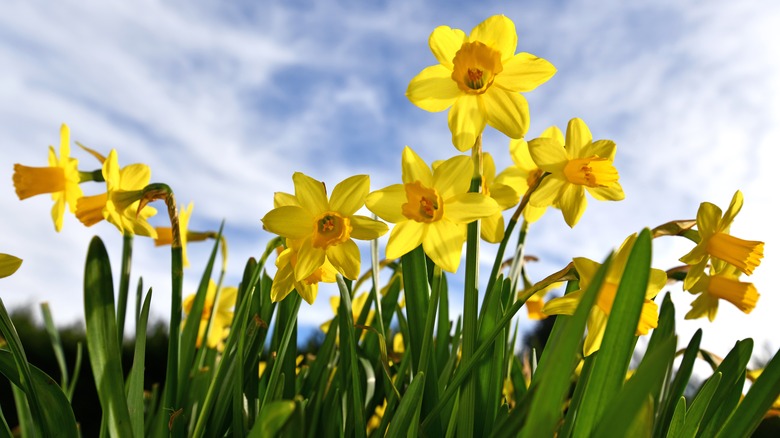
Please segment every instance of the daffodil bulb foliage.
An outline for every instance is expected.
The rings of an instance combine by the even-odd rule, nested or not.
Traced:
[[[743,273],[750,275],[760,263],[763,256],[764,243],[759,241],[751,241],[738,238],[730,234],[730,226],[741,209],[743,204],[743,196],[740,191],[736,191],[726,212],[722,213],[721,209],[712,203],[706,202],[701,203],[697,213],[696,223],[700,239],[699,243],[687,254],[679,259],[684,263],[691,265],[684,281],[684,288],[689,291],[704,274],[705,267],[710,259],[723,261],[734,266]]]
[[[386,247],[386,258],[391,259],[399,258],[422,244],[423,250],[436,265],[449,272],[455,272],[459,266],[463,244],[466,238],[466,224],[501,212],[501,208],[495,200],[484,194],[469,192],[471,178],[473,174],[473,163],[470,157],[456,156],[444,161],[433,170],[407,145],[402,152],[402,184],[395,184],[371,193],[365,201],[368,209],[384,220],[395,224]]]
[[[559,137],[555,135],[533,139],[528,143],[529,151],[534,161],[547,174],[531,196],[529,203],[536,207],[559,206],[568,225],[572,227],[579,221],[587,206],[585,191],[598,200],[618,201],[624,199],[625,195],[619,182],[619,175],[613,164],[616,148],[615,142],[608,140],[593,141],[592,134],[586,124],[579,117],[569,120],[565,138],[565,144],[561,144]]]
[[[149,184],[151,173],[149,166],[139,163],[133,164],[120,168],[116,150],[112,149],[103,164],[102,174],[106,184],[106,192],[102,194],[82,197],[78,201],[76,212],[77,217],[85,226],[91,226],[105,219],[114,225],[122,234],[136,234],[156,238],[157,234],[155,229],[148,223],[148,218],[156,214],[156,209],[145,205],[139,212],[138,209],[144,188]]]
[[[591,310],[587,322],[587,333],[583,347],[585,356],[588,356],[600,348],[609,315],[632,248],[638,235],[634,234],[626,239],[616,253],[606,275],[598,294],[596,303]],[[573,262],[576,270],[579,275],[579,283],[580,289],[561,297],[550,300],[544,306],[542,310],[544,314],[549,315],[557,314],[572,315],[575,311],[596,274],[601,264],[586,258],[574,258]],[[666,274],[663,270],[651,269],[650,276],[636,331],[637,336],[646,334],[658,325],[658,306],[653,299],[665,285],[667,278]]]
[[[517,35],[514,23],[504,15],[495,15],[478,24],[468,36],[461,30],[439,25],[431,34],[429,40],[430,48],[439,64],[427,67],[411,80],[406,93],[411,102],[426,111],[437,112],[450,108],[448,119],[453,145],[460,151],[465,151],[473,147],[487,124],[512,138],[522,138],[526,133],[530,118],[528,104],[521,92],[531,91],[554,75],[557,69],[547,61],[528,53],[515,53],[517,48]]]
[[[340,273],[346,278],[356,280],[360,273],[360,251],[353,239],[364,240],[373,240],[385,234],[388,229],[386,224],[356,213],[364,204],[369,191],[369,177],[365,175],[358,175],[350,177],[336,185],[328,199],[325,184],[297,171],[293,176],[295,191],[294,195],[282,194],[275,196],[276,207],[263,217],[262,222],[265,229],[288,239],[300,241],[300,245],[297,249],[294,266],[294,281],[299,282],[305,280],[328,261]]]
[[[78,160],[70,157],[70,130],[66,124],[62,124],[60,132],[60,154],[58,158],[53,146],[49,146],[48,167],[30,167],[19,164],[14,165],[13,181],[16,193],[21,201],[35,195],[50,193],[54,202],[51,214],[57,232],[62,229],[64,213],[66,205],[73,214],[76,210],[77,201],[82,195],[82,191],[79,185],[80,179],[78,168]]]

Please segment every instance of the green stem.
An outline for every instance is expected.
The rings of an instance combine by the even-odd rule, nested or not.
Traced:
[[[97,170],[86,172],[88,171],[79,171],[79,181],[80,183],[92,181],[99,182],[105,182],[105,180],[102,173],[102,169],[97,169]]]
[[[296,324],[289,321],[285,328],[276,357],[273,363],[271,373],[268,381],[268,385],[260,407],[261,413],[270,401],[267,397],[273,392],[282,369],[282,359],[285,355]],[[302,299],[296,290],[285,299],[292,300],[292,310],[290,314],[290,318],[296,318],[299,310]]]
[[[119,293],[117,303],[117,329],[119,340],[119,346],[122,347],[124,336],[124,329],[129,289],[132,256],[133,240],[133,234],[125,233],[123,237],[123,244],[122,259],[119,283]]]

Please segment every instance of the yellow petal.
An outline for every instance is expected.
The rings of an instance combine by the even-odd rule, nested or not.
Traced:
[[[592,141],[592,134],[584,121],[578,118],[573,118],[568,123],[566,135],[566,149],[570,157],[575,158],[582,158],[581,149],[586,145]]]
[[[365,199],[369,191],[370,180],[368,175],[356,175],[346,179],[335,186],[331,195],[329,203],[329,210],[337,212],[345,216],[351,216],[364,205]]]
[[[520,196],[516,190],[510,186],[498,183],[494,183],[490,188],[490,197],[495,200],[500,207],[505,210],[519,204]]]
[[[318,283],[309,284],[307,283],[297,283],[296,289],[301,297],[310,305],[314,303],[318,294]]]
[[[413,103],[425,111],[434,112],[442,111],[453,105],[455,101],[462,93],[457,84],[451,77],[452,71],[443,65],[436,65],[427,67],[411,80],[408,86],[406,93],[407,98]]]
[[[423,239],[423,249],[433,262],[444,270],[452,273],[456,272],[460,262],[463,244],[466,237],[464,228],[448,220],[441,220],[436,222],[429,224],[427,232]]]
[[[57,232],[61,231],[63,223],[65,207],[65,198],[60,196],[56,199],[51,211],[51,216],[55,225],[55,228]]]
[[[508,61],[515,53],[517,45],[517,35],[514,23],[508,17],[501,15],[495,15],[488,18],[474,28],[469,35],[469,42],[479,41],[498,50],[501,54],[502,61]]]
[[[588,333],[585,340],[583,348],[584,355],[588,356],[599,349],[602,341],[607,322],[607,316],[604,312],[597,308],[594,308],[590,313],[587,324],[588,328]]]
[[[383,235],[388,231],[388,227],[385,223],[360,215],[354,215],[350,217],[350,222],[352,229],[350,236],[353,238],[361,240],[373,240]]]
[[[543,216],[546,211],[547,207],[536,207],[528,203],[523,212],[524,219],[529,223],[535,222]]]
[[[500,131],[511,138],[520,138],[524,136],[528,128],[530,116],[527,100],[521,94],[510,92],[495,87],[490,89],[483,95],[487,116],[487,123],[494,128]]]
[[[275,234],[285,237],[295,239],[300,239],[308,236],[313,233],[313,226],[315,219],[309,212],[298,206],[282,206],[272,210],[264,216],[261,220],[265,229]]]
[[[536,190],[532,194],[529,201],[530,204],[536,207],[541,208],[556,204],[559,200],[560,194],[569,184],[560,178],[557,178],[552,175],[549,175],[544,178]]]
[[[614,182],[607,187],[586,187],[587,191],[596,199],[602,201],[617,201],[625,199],[625,195],[623,191],[622,187],[618,182]]]
[[[517,166],[513,165],[505,169],[498,175],[494,181],[494,185],[504,185],[509,187],[518,194],[525,194],[529,187],[528,184],[528,172],[523,170]]]
[[[559,314],[566,315],[573,315],[581,300],[582,299],[583,291],[575,291],[563,296],[549,300],[542,308],[542,312],[547,315],[555,315]]]
[[[570,184],[563,191],[559,199],[560,206],[567,224],[572,227],[578,222],[585,210],[587,205],[587,201],[585,197],[583,186]]]
[[[448,125],[451,132],[453,145],[461,152],[467,151],[473,147],[478,136],[482,133],[487,122],[485,105],[479,96],[471,95],[464,95],[459,97],[450,110],[448,116]]]
[[[535,56],[529,53],[518,53],[503,64],[503,71],[496,76],[494,84],[509,91],[516,92],[526,92],[531,91],[551,78],[557,71],[553,65],[546,60]]]
[[[455,195],[467,192],[469,189],[474,167],[470,157],[460,155],[451,158],[439,165],[434,172],[432,185],[437,191],[440,197],[445,201],[449,198]]]
[[[589,286],[597,271],[600,268],[601,264],[589,259],[582,257],[577,257],[572,260],[580,278],[580,288],[583,290]]]
[[[709,238],[718,231],[718,227],[721,217],[722,212],[720,208],[713,204],[708,202],[702,202],[697,212],[697,228],[701,236],[702,240]]]
[[[561,145],[565,144],[565,138],[562,132],[558,127],[553,125],[545,129],[539,136],[541,138],[549,138],[557,141]]]
[[[402,212],[402,205],[407,202],[406,192],[403,184],[392,185],[380,190],[375,191],[369,194],[366,199],[366,207],[372,212],[384,220],[393,223],[404,221],[406,219]]]
[[[282,192],[274,192],[274,206],[275,208],[283,206],[300,206],[297,200],[294,195]]]
[[[497,213],[483,219],[480,225],[480,235],[483,240],[492,243],[499,243],[503,239],[504,233],[504,221],[502,213]]]
[[[413,182],[418,181],[424,186],[429,188],[432,187],[433,181],[433,175],[431,170],[428,166],[410,147],[406,146],[402,153],[402,181],[406,184],[415,183]]]
[[[495,162],[491,154],[487,152],[483,152],[483,163],[482,176],[484,181],[486,185],[490,186],[493,182],[495,178],[496,174],[496,169]]]
[[[8,277],[18,270],[22,263],[22,259],[16,257],[12,255],[0,253],[0,278]]]
[[[360,251],[356,244],[353,240],[348,240],[342,244],[330,246],[326,250],[327,258],[338,271],[347,279],[356,280],[360,274]]]
[[[606,158],[609,160],[614,160],[615,155],[616,151],[616,146],[613,140],[598,140],[593,142],[587,147],[583,149],[581,153],[583,157],[597,156],[601,158]]]
[[[128,191],[139,190],[143,189],[149,182],[151,178],[151,172],[148,165],[137,163],[126,166],[120,170],[120,185],[119,189]]]
[[[455,55],[467,38],[464,32],[459,29],[453,29],[447,26],[438,26],[431,34],[429,38],[429,45],[434,55],[441,65],[452,71],[453,66],[452,61]]]
[[[525,139],[510,139],[509,149],[512,160],[517,167],[527,172],[537,169],[538,167],[531,156],[528,143]]]
[[[303,209],[307,210],[312,215],[317,215],[328,210],[328,202],[324,183],[316,180],[300,172],[296,172],[293,176],[293,180],[295,188],[295,196]]]
[[[734,219],[741,209],[743,205],[743,196],[741,191],[737,190],[733,196],[729,206],[724,214],[722,219],[718,222],[718,230],[726,230],[730,226]]]
[[[310,276],[313,272],[324,264],[326,259],[326,252],[322,249],[313,247],[311,239],[305,239],[302,243],[297,255],[297,263],[294,267],[295,275],[295,281],[300,282]]]
[[[691,309],[685,314],[685,319],[697,319],[706,315],[710,321],[714,321],[718,308],[719,303],[717,298],[712,296],[707,293],[703,293],[691,302]]]
[[[445,206],[445,217],[455,223],[469,223],[495,214],[500,213],[501,209],[494,199],[479,193],[463,193],[447,200]]]
[[[561,173],[569,160],[566,149],[560,143],[553,139],[541,137],[531,140],[528,144],[530,154],[537,166],[546,172],[555,173]]]
[[[411,220],[401,222],[397,223],[391,231],[386,249],[386,259],[396,259],[409,252],[414,249],[422,243],[426,228],[426,224],[421,223]]]

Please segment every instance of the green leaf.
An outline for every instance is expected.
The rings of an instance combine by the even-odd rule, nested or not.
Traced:
[[[342,276],[337,274],[337,282],[340,293],[339,320],[339,330],[341,334],[341,339],[340,343],[342,348],[340,366],[346,367],[349,371],[349,384],[351,391],[348,395],[348,399],[352,402],[349,411],[354,421],[354,426],[353,435],[359,437],[365,437],[366,427],[362,389],[359,373],[356,342],[356,338],[354,326],[354,317],[352,313],[352,304],[349,290]],[[346,345],[346,351],[344,351]]]
[[[388,438],[399,438],[405,436],[412,425],[412,420],[419,411],[422,401],[425,384],[425,376],[423,372],[418,372],[402,398],[400,403],[393,417],[385,437]]]
[[[54,323],[48,302],[44,302],[40,304],[45,328],[50,340],[61,375],[60,386],[65,390],[68,386],[68,372],[63,349],[59,333]]]
[[[296,407],[296,402],[289,400],[278,400],[270,403],[264,408],[262,413],[259,415],[258,420],[248,434],[248,438],[269,438],[276,437],[295,411]]]
[[[692,374],[694,364],[699,351],[700,342],[702,337],[702,330],[698,329],[693,336],[685,350],[682,360],[675,376],[663,401],[663,405],[659,409],[660,415],[655,427],[655,436],[658,438],[665,436],[673,415],[677,415],[679,400],[683,395]]]
[[[632,247],[619,285],[617,289],[601,345],[581,404],[574,430],[575,436],[588,436],[604,411],[623,385],[627,369],[633,353],[636,340],[636,331],[649,280],[651,257],[651,238],[649,229],[644,229],[638,236]]]
[[[152,294],[150,289],[145,298],[137,323],[133,364],[128,377],[127,386],[127,402],[134,436],[139,437],[144,436],[144,413],[145,409],[144,396],[144,380],[146,337],[146,331],[149,311]]]
[[[672,416],[666,436],[669,438],[675,438],[682,437],[682,433],[686,419],[686,398],[681,396],[675,406],[673,416]]]
[[[98,237],[93,237],[89,247],[85,270],[84,300],[86,320],[86,334],[89,357],[102,410],[111,436],[124,437],[133,435],[127,403],[125,398],[119,341],[117,332],[111,269],[109,259],[104,245]]]
[[[721,380],[722,373],[716,372],[706,381],[693,401],[685,416],[685,421],[679,436],[686,437],[695,437],[699,428],[703,417]]]
[[[741,396],[745,378],[745,371],[752,352],[753,340],[749,338],[737,342],[718,367],[716,371],[722,374],[721,380],[702,419],[703,428],[701,432],[701,436],[713,436],[725,422],[736,406]]]

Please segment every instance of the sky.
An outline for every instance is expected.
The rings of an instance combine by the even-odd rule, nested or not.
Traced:
[[[13,163],[45,167],[48,145],[59,146],[59,125],[68,123],[73,140],[106,154],[115,147],[121,165],[140,162],[150,165],[153,181],[168,183],[180,203],[194,202],[191,230],[217,230],[223,220],[230,253],[225,284],[238,284],[246,259],[260,255],[271,236],[262,230],[260,219],[272,208],[274,191],[293,192],[291,175],[299,170],[331,186],[354,174],[370,174],[372,190],[400,182],[400,151],[408,144],[428,162],[456,155],[444,113],[428,113],[414,106],[404,95],[408,83],[421,69],[436,63],[427,43],[430,32],[439,24],[468,31],[489,16],[502,13],[515,22],[519,49],[549,60],[559,70],[551,80],[526,95],[530,106],[529,140],[552,124],[564,128],[571,117],[583,118],[596,139],[613,139],[618,147],[615,161],[627,199],[620,202],[590,202],[582,220],[571,230],[558,211],[551,211],[530,227],[526,252],[540,259],[527,267],[533,280],[540,280],[580,256],[600,261],[631,233],[672,220],[694,218],[700,202],[709,201],[725,209],[737,188],[743,192],[746,203],[731,229],[734,236],[766,242],[764,261],[750,279],[762,295],[750,316],[722,302],[715,322],[681,320],[693,297],[675,285],[669,286],[677,309],[680,344],[684,346],[697,328],[704,328],[703,347],[723,357],[738,339],[755,338],[755,354],[768,358],[780,347],[777,317],[780,301],[769,277],[780,268],[775,249],[779,237],[773,222],[776,145],[780,144],[780,64],[780,3],[765,1],[554,1],[488,2],[346,1],[136,1],[8,1],[0,20],[0,251],[25,259],[18,273],[0,281],[0,297],[9,309],[49,302],[58,324],[73,324],[83,319],[83,266],[90,239],[96,234],[106,242],[116,275],[121,253],[121,237],[113,226],[104,222],[87,229],[69,214],[60,233],[55,232],[49,213],[52,204],[48,195],[18,201],[12,185]],[[136,238],[134,248],[132,291],[139,275],[153,291],[152,318],[168,319],[170,304],[169,248],[155,248],[149,239]],[[664,238],[654,242],[654,267],[666,270],[680,264],[677,259],[693,247],[683,238]],[[302,326],[315,327],[332,315],[327,297],[338,293],[335,287],[324,285],[314,306],[303,305],[299,316]],[[212,244],[195,242],[188,247],[192,266],[185,271],[184,294],[194,293]],[[483,144],[501,169],[511,164],[506,136],[487,127]],[[483,283],[492,263],[496,246],[481,246]],[[73,146],[82,170],[98,169],[98,162]],[[86,195],[99,193],[103,184],[83,184]],[[452,291],[451,311],[460,312],[459,291]],[[463,274],[463,266],[449,281],[457,286]],[[158,214],[151,222],[162,227],[167,219]],[[532,325],[521,315],[524,328]]]

